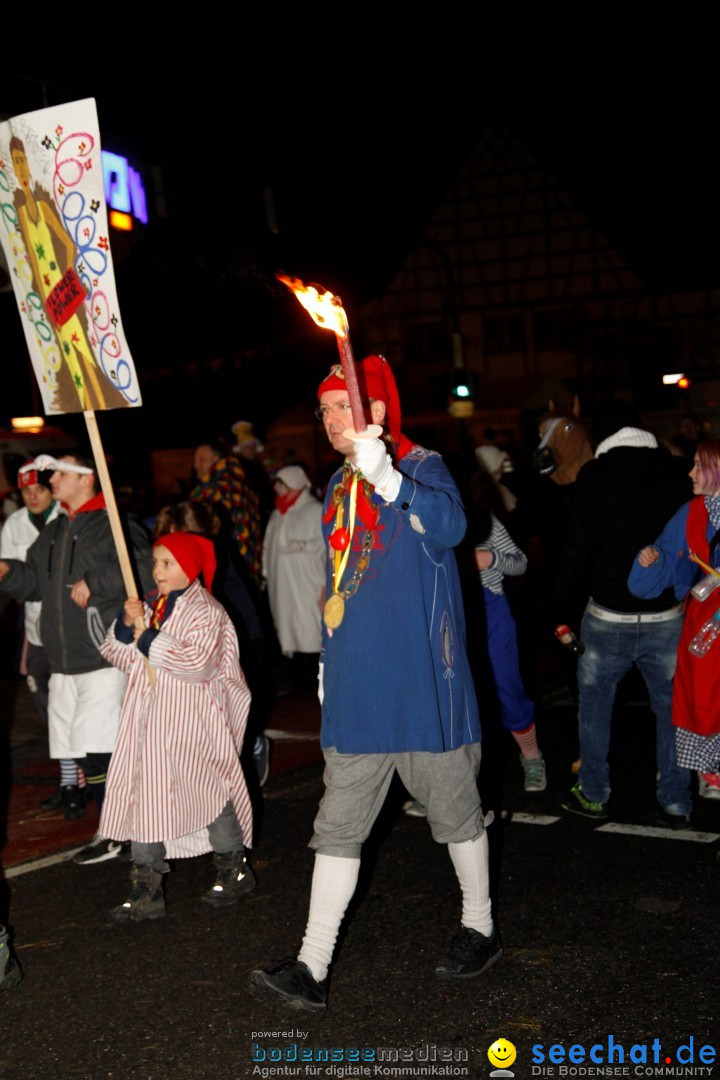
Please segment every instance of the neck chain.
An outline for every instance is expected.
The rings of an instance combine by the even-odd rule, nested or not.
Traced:
[[[346,464],[341,482],[337,484],[333,492],[330,514],[335,505],[335,527],[329,539],[331,549],[333,592],[325,604],[323,619],[330,633],[339,627],[343,621],[346,601],[357,591],[361,580],[369,565],[374,542],[378,516],[377,509],[370,501],[372,489],[359,471],[354,471]],[[366,527],[363,536],[361,552],[352,575],[345,588],[341,590],[340,586],[349,558],[358,510],[358,486],[361,490],[360,497],[365,506],[361,506],[360,517]],[[348,527],[343,526],[345,495],[349,495],[349,516]],[[369,522],[368,508],[372,511],[373,523]]]

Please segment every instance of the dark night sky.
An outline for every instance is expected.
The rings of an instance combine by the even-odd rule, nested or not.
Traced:
[[[397,64],[390,52],[340,66],[299,51],[290,70],[265,42],[238,50],[234,40],[223,50],[216,39],[202,64],[156,42],[134,49],[132,67],[120,78],[100,63],[46,65],[42,71],[49,105],[90,95],[96,97],[104,143],[148,166],[161,161],[174,221],[185,225],[185,247],[172,227],[170,245],[180,267],[188,257],[210,281],[209,294],[220,287],[230,264],[248,297],[242,325],[257,315],[257,340],[270,322],[281,326],[293,318],[266,286],[276,268],[322,283],[341,295],[352,319],[353,309],[383,287],[486,127],[504,124],[514,131],[648,284],[658,289],[701,288],[715,284],[720,276],[716,256],[720,232],[714,147],[709,134],[709,105],[702,93],[618,88],[585,94],[577,81],[555,93],[541,80],[526,89],[515,85],[514,69],[489,88],[470,70],[459,76],[440,69],[423,56]],[[34,73],[6,66],[0,70],[0,109],[10,115],[43,107],[43,90]],[[118,274],[123,316],[137,361],[145,342],[133,337],[131,288]],[[281,234],[269,237],[261,196],[265,186],[272,184]],[[187,318],[184,345],[191,354],[195,345]]]
[[[174,211],[197,227],[200,199],[208,197],[217,210],[215,233],[240,246],[264,233],[263,186],[273,185],[281,233],[277,254],[295,259],[331,287],[359,301],[381,287],[486,126],[506,123],[514,130],[647,281],[660,288],[704,286],[717,280],[715,252],[720,228],[714,146],[708,132],[708,101],[699,93],[676,98],[657,89],[611,96],[607,88],[586,97],[575,83],[563,94],[544,91],[541,85],[519,98],[488,91],[479,81],[426,68],[427,61],[405,61],[403,66],[349,67],[345,87],[330,66],[319,79],[311,60],[295,77],[275,58],[249,72],[231,47],[199,71],[147,47],[140,52],[134,78],[120,80],[90,65],[44,69],[50,103],[82,96],[96,96],[104,141],[149,164],[162,159]],[[0,108],[10,113],[42,106],[41,88],[31,75],[0,69]]]

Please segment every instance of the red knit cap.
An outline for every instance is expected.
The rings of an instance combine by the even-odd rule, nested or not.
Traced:
[[[155,540],[153,547],[164,546],[174,557],[189,579],[191,584],[202,573],[206,590],[211,591],[213,579],[216,567],[216,559],[214,546],[211,541],[196,534],[177,531],[162,536]]]
[[[402,415],[400,401],[396,383],[388,361],[381,355],[369,355],[355,365],[362,401],[377,400],[382,401],[386,407],[386,426],[390,433],[393,441],[397,445],[407,441],[401,434]],[[347,389],[341,365],[334,365],[328,375],[321,383],[318,389],[318,398],[327,391]]]

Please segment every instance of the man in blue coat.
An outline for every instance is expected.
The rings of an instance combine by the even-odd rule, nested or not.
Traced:
[[[395,769],[412,796],[426,806],[428,822],[436,841],[447,844],[463,895],[461,927],[435,972],[441,978],[471,978],[501,958],[502,951],[492,919],[488,885],[488,847],[476,781],[480,763],[480,729],[477,705],[465,648],[465,624],[454,548],[463,538],[467,524],[459,492],[439,455],[411,443],[401,432],[400,404],[394,379],[385,358],[371,355],[358,366],[358,381],[375,430],[383,435],[354,438],[347,388],[339,365],[320,385],[318,413],[330,442],[345,462],[331,480],[324,508],[323,525],[329,554],[320,685],[322,705],[321,743],[325,759],[325,789],[310,844],[316,853],[308,923],[300,954],[250,975],[250,986],[269,998],[319,1013],[326,1009],[328,972],[340,924],[357,883],[361,850],[383,803]]]

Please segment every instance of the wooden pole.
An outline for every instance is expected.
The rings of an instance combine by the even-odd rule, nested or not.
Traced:
[[[124,584],[128,598],[138,598],[138,591],[120,518],[104,451],[94,410],[85,410],[84,415],[100,484],[104,496]]]
[[[104,450],[94,410],[85,410],[84,415],[99,481],[104,497],[127,598],[138,599],[138,590],[117,505]],[[149,682],[154,685],[154,670],[145,657],[144,659]],[[145,629],[144,621],[139,617],[135,622],[136,629]]]

